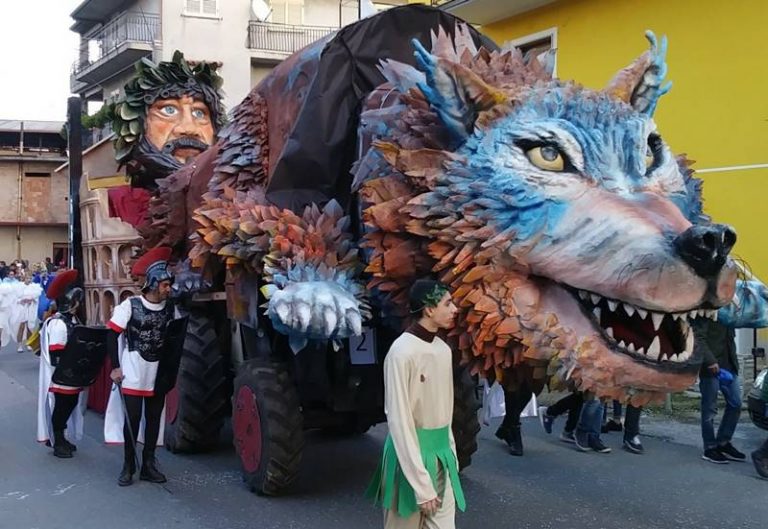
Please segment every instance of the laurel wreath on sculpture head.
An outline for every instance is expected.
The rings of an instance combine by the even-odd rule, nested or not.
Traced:
[[[221,87],[224,79],[217,73],[218,64],[203,61],[191,66],[180,51],[176,51],[171,61],[156,64],[147,58],[142,58],[136,65],[137,75],[125,85],[123,96],[114,103],[112,127],[116,137],[114,144],[116,161],[122,166],[131,160],[133,153],[143,134],[147,109],[158,99],[176,98],[185,95],[199,96],[209,108],[215,132],[219,131],[226,122],[226,114],[223,106]]]

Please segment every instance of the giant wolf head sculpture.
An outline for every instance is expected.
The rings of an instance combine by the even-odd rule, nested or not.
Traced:
[[[643,404],[665,392],[683,389],[692,383],[701,361],[693,352],[692,319],[716,317],[717,309],[733,300],[737,271],[728,256],[737,236],[729,226],[711,223],[702,213],[700,186],[684,158],[673,155],[652,118],[657,101],[670,87],[664,83],[666,40],[647,33],[652,48],[619,74],[602,92],[552,78],[544,60],[525,61],[517,50],[478,51],[460,28],[454,41],[442,32],[434,38],[431,54],[414,41],[420,71],[400,63],[384,62],[381,68],[389,84],[372,95],[362,119],[364,131],[376,141],[358,169],[357,181],[370,207],[365,212],[372,286],[401,307],[405,290],[414,276],[433,271],[450,287],[461,310],[456,337],[463,361],[479,373],[503,375],[512,386],[522,373],[542,383],[550,376],[599,394]]]

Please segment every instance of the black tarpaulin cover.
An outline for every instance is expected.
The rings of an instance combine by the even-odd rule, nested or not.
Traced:
[[[411,65],[415,64],[411,40],[416,38],[429,49],[431,41],[431,33],[441,27],[453,36],[458,18],[442,10],[420,5],[412,5],[394,8],[343,28],[325,45],[304,102],[272,172],[267,190],[267,198],[276,205],[297,210],[312,202],[321,204],[335,198],[346,207],[350,196],[351,167],[356,158],[356,135],[362,103],[370,92],[386,81],[377,68],[381,59],[391,59]],[[470,26],[470,33],[477,46],[483,46],[490,50],[496,50],[497,46]]]

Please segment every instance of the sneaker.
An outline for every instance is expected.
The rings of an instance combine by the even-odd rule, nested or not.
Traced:
[[[742,462],[746,460],[746,455],[737,450],[729,441],[727,444],[721,445],[717,448],[721,454],[727,458],[728,460]]]
[[[623,428],[621,423],[613,419],[609,419],[601,428],[601,433],[618,432],[622,432]]]
[[[751,457],[755,468],[758,474],[762,477],[768,479],[768,459],[759,449],[751,453]]]
[[[594,451],[600,453],[609,453],[613,450],[611,448],[603,444],[601,440],[597,437],[592,437],[589,441],[589,447]]]
[[[638,436],[637,435],[630,439],[624,439],[623,444],[623,448],[631,453],[640,454],[644,453],[644,449]]]
[[[728,464],[728,459],[716,448],[711,448],[705,450],[701,458],[712,463],[721,464]]]
[[[575,444],[576,442],[575,436],[573,432],[571,430],[570,432],[564,430],[561,434],[559,438],[562,441],[568,443]]]
[[[17,353],[24,353],[24,349],[22,345],[19,345],[17,349]]]
[[[553,425],[555,418],[547,414],[548,406],[538,406],[538,413],[541,424],[546,433],[551,434]]]
[[[578,450],[583,452],[587,452],[591,450],[589,443],[589,438],[588,434],[576,433],[574,437],[574,442]]]

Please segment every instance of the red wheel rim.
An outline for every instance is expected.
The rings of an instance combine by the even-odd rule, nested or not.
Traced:
[[[260,463],[262,448],[262,437],[260,416],[255,396],[251,388],[243,385],[239,390],[236,397],[235,408],[233,415],[233,430],[235,446],[241,460],[243,468],[246,472],[252,473],[257,471]]]
[[[177,387],[174,387],[171,391],[167,393],[165,403],[166,408],[165,413],[166,424],[174,424],[178,415],[179,403],[179,395]]]

